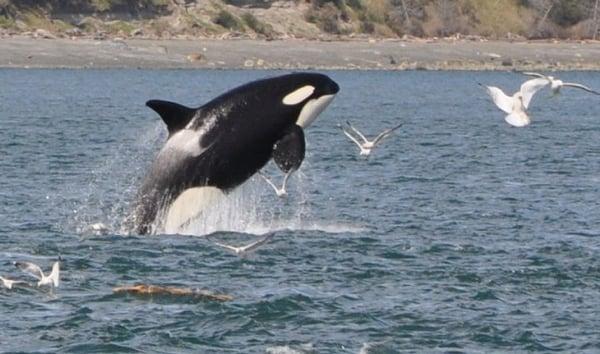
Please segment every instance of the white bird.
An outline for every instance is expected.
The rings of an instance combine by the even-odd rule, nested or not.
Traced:
[[[269,177],[268,177],[260,171],[259,170],[259,175],[273,188],[276,193],[277,196],[281,198],[287,196],[286,185],[289,177],[293,171],[290,171],[285,174],[281,188],[279,188],[271,181]]]
[[[3,286],[9,289],[13,289],[11,288],[16,284],[26,284],[26,282],[17,280],[13,280],[5,278],[1,276],[0,277],[0,281],[1,281]]]
[[[40,267],[34,263],[28,262],[14,262],[14,265],[23,271],[28,273],[39,280],[37,284],[38,287],[44,285],[52,285],[55,287],[59,287],[60,269],[59,262],[56,262],[53,264],[51,273],[47,276],[45,276]]]
[[[385,130],[379,134],[376,138],[371,141],[368,140],[362,133],[352,126],[350,122],[346,122],[346,123],[354,133],[358,135],[363,141],[362,143],[360,142],[354,137],[345,129],[342,126],[343,133],[357,145],[360,149],[360,156],[369,156],[374,147],[379,144],[382,140],[386,138],[393,132],[399,128],[403,125],[403,123],[391,128]]]
[[[228,245],[213,241],[214,244],[218,246],[222,247],[231,251],[237,255],[242,256],[251,251],[255,250],[255,249],[269,241],[273,236],[272,234],[271,234],[257,241],[244,246],[238,247]]]
[[[515,93],[510,97],[505,94],[501,89],[491,86],[480,85],[485,87],[495,104],[503,111],[508,114],[505,118],[505,121],[511,125],[517,127],[522,127],[528,125],[531,121],[527,113],[527,110],[534,94],[549,83],[546,79],[538,78],[536,79],[528,80],[521,85],[520,90]]]
[[[551,86],[550,86],[553,96],[559,94],[562,87],[569,87],[578,88],[597,95],[600,95],[600,92],[595,91],[588,87],[581,84],[564,82],[561,80],[557,79],[552,76],[549,76],[534,72],[523,72],[524,75],[536,77],[541,78],[548,81]]]

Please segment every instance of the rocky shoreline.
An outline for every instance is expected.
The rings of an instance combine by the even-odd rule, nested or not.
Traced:
[[[40,33],[33,36],[7,36],[0,39],[0,68],[130,68],[163,69],[276,69],[292,70],[305,69],[332,70],[565,70],[600,70],[600,41],[501,41],[473,40],[456,38],[420,40],[369,40],[365,39],[322,41],[293,39],[285,40],[234,39],[180,39],[162,40],[113,38],[108,40],[53,38]]]

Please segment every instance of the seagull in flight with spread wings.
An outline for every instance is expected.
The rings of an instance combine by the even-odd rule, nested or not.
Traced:
[[[578,88],[597,95],[600,95],[600,93],[588,87],[581,84],[565,82],[552,76],[549,76],[534,72],[523,72],[524,75],[531,76],[539,78],[546,80],[550,84],[550,88],[552,92],[553,96],[559,94],[562,87],[569,87]]]
[[[259,240],[244,246],[237,247],[228,245],[214,241],[212,242],[216,245],[224,248],[230,251],[239,256],[243,256],[252,251],[256,249],[262,245],[268,242],[273,236],[272,234],[266,236]]]
[[[33,263],[29,262],[14,262],[14,265],[23,271],[29,274],[38,279],[37,286],[48,285],[52,285],[55,287],[59,287],[60,269],[59,262],[56,262],[53,264],[51,273],[47,277],[43,272],[39,266]]]
[[[374,139],[370,141],[359,131],[354,127],[353,127],[351,123],[347,121],[346,123],[351,130],[364,142],[360,143],[349,131],[342,127],[343,133],[357,145],[360,149],[360,156],[369,156],[374,148],[392,133],[403,125],[403,122],[391,128],[387,129],[382,132]]]
[[[281,198],[286,197],[287,195],[286,187],[287,181],[289,177],[294,171],[290,171],[285,174],[281,188],[277,187],[268,176],[267,176],[261,171],[259,171],[259,175],[273,188],[277,196]]]
[[[532,123],[527,113],[527,110],[532,99],[535,93],[550,83],[546,79],[538,78],[526,81],[522,84],[519,91],[518,91],[509,97],[500,89],[496,87],[479,84],[485,88],[495,104],[503,111],[508,114],[505,118],[505,121],[509,124],[516,127],[523,127]]]

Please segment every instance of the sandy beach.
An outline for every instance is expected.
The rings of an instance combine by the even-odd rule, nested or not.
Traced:
[[[577,41],[557,42],[526,42],[451,40],[353,40],[349,41],[265,40],[236,39],[220,40],[212,39],[182,40],[112,39],[108,40],[76,39],[46,39],[23,36],[11,36],[0,39],[0,67],[7,68],[176,68],[239,69],[321,69],[368,70],[600,70],[600,42],[581,42]]]

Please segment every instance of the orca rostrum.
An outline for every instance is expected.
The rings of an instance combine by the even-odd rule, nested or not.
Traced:
[[[228,91],[198,108],[191,108],[172,102],[151,99],[145,104],[160,115],[168,129],[168,139],[157,155],[138,192],[129,221],[134,232],[142,234],[171,231],[200,213],[218,198],[242,184],[263,167],[273,158],[278,168],[287,173],[299,168],[305,155],[305,144],[304,131],[329,104],[339,90],[339,86],[325,74],[303,72],[284,75],[253,81]]]

